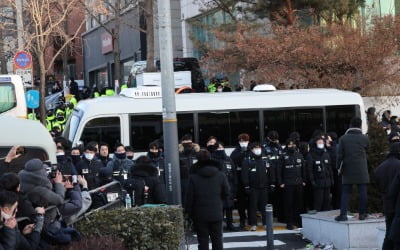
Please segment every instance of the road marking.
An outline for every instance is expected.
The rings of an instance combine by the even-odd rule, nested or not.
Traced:
[[[225,249],[236,248],[240,248],[247,247],[245,248],[256,247],[266,247],[267,245],[266,241],[253,241],[251,242],[231,242],[223,243],[223,248]],[[274,240],[274,246],[280,246],[285,245],[285,243],[281,241],[277,240]],[[189,250],[194,250],[198,249],[198,245],[196,244],[192,244],[190,245],[189,246]],[[210,243],[209,246],[211,250],[212,245]]]
[[[247,231],[249,232],[243,231],[245,232],[234,232],[224,233],[223,236],[225,238],[233,237],[252,236],[265,236],[266,238],[266,233],[265,231],[261,232],[255,232]],[[288,234],[299,233],[298,231],[290,230],[279,230],[281,231],[276,231],[275,230],[274,235],[281,234]]]

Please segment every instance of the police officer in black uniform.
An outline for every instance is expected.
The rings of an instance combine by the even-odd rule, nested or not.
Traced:
[[[334,182],[331,164],[331,160],[329,154],[326,150],[324,142],[324,138],[320,137],[315,139],[315,146],[317,147],[312,147],[310,152],[307,158],[307,167],[308,175],[310,182],[313,187],[314,199],[314,210],[321,211],[326,211],[331,209],[330,194],[330,189]]]
[[[250,152],[248,146],[250,138],[248,134],[243,133],[238,136],[239,145],[237,145],[233,152],[232,152],[230,156],[234,163],[236,167],[237,178],[238,182],[236,188],[236,195],[238,212],[240,217],[240,227],[243,229],[246,223],[246,210],[248,210],[248,198],[245,192],[244,187],[242,181],[242,170],[243,162],[250,157]]]
[[[263,152],[261,144],[257,142],[250,144],[249,148],[251,151],[251,157],[244,161],[242,171],[242,181],[246,191],[249,195],[249,223],[251,227],[250,230],[255,232],[257,228],[257,210],[261,212],[262,216],[262,221],[264,225],[266,221],[265,207],[268,202],[268,193],[270,190],[275,188],[275,169],[271,165],[270,160],[264,155],[261,153]]]
[[[279,135],[277,131],[271,129],[268,133],[263,145],[264,150],[266,155],[269,159],[271,163],[272,168],[277,172],[276,170],[280,164],[280,160],[283,150],[279,142]],[[274,207],[274,216],[276,216],[279,221],[284,221],[284,217],[283,200],[282,201],[283,194],[281,189],[277,189],[276,192],[271,193],[269,197],[270,201]]]
[[[292,230],[295,222],[300,227],[300,214],[303,208],[303,187],[307,184],[305,183],[306,177],[306,167],[304,163],[304,159],[301,153],[297,150],[296,145],[296,140],[289,138],[286,142],[286,147],[281,158],[281,163],[277,170],[277,182],[280,188],[283,190],[285,217],[287,225],[287,229]]]
[[[211,153],[211,158],[220,162],[223,167],[223,171],[227,178],[229,184],[231,188],[229,194],[224,202],[224,209],[226,217],[226,229],[230,231],[237,231],[233,224],[233,214],[234,198],[236,194],[237,184],[237,176],[236,169],[235,165],[233,161],[230,157],[226,155],[224,144],[221,142],[216,142],[216,149]]]
[[[163,158],[161,153],[159,150],[160,146],[158,142],[154,141],[149,144],[149,150],[147,154],[147,155],[151,160],[153,164],[157,169],[160,182],[165,186],[166,185],[165,178],[166,180],[165,175],[164,158]]]
[[[84,153],[82,158],[77,164],[76,168],[78,172],[79,175],[84,175],[84,176],[88,183],[88,186],[89,190],[93,189],[98,187],[98,180],[97,180],[99,170],[103,167],[101,162],[95,157],[97,150],[93,145],[88,144],[84,149]]]
[[[193,166],[196,162],[197,164],[197,159],[196,155],[200,150],[200,146],[192,141],[192,136],[189,134],[187,134],[182,137],[181,144],[179,144],[179,151],[180,173],[181,185],[182,199],[182,203],[184,206],[186,199],[186,195],[187,189],[189,182],[189,177],[190,173],[194,173]]]

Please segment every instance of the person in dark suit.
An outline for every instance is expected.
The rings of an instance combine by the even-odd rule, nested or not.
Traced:
[[[393,243],[393,248],[390,248],[396,250],[400,250],[400,237],[399,239],[400,231],[400,173],[397,173],[396,177],[393,180],[389,189],[389,192],[385,199],[387,204],[389,208],[390,213],[386,215],[389,216],[393,218],[392,224],[391,224],[388,237]]]
[[[189,177],[189,181],[185,206],[185,213],[187,213],[193,221],[197,235],[199,245],[198,250],[209,250],[209,238],[211,238],[212,246],[212,250],[222,250],[223,248],[222,232],[223,216],[223,203],[230,193],[227,179],[222,169],[221,163],[215,160],[210,159],[210,153],[206,150],[200,150],[197,156],[198,162],[194,165],[193,172]]]
[[[336,165],[342,174],[342,191],[340,215],[334,218],[338,221],[343,221],[347,220],[347,212],[350,195],[354,184],[358,186],[360,203],[359,212],[359,219],[362,220],[366,219],[367,215],[367,186],[369,182],[369,177],[367,161],[367,150],[370,144],[368,137],[362,133],[361,126],[362,128],[362,121],[358,116],[351,119],[350,127],[343,136],[339,140]]]
[[[393,249],[393,241],[389,239],[389,233],[394,217],[394,210],[395,208],[393,204],[388,203],[387,197],[392,183],[395,178],[400,171],[400,142],[395,142],[390,147],[390,152],[387,157],[385,161],[383,162],[376,168],[375,173],[377,184],[382,197],[383,203],[383,208],[385,216],[386,228],[386,233],[382,249],[385,250]]]

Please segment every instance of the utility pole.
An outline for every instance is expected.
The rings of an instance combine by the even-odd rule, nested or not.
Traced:
[[[173,66],[173,51],[172,40],[171,17],[171,13],[170,0],[158,0],[159,39],[160,49],[161,76],[162,78],[162,107],[163,129],[165,156],[165,168],[167,185],[168,203],[172,205],[181,205],[181,191],[179,166],[178,143],[177,122],[176,113],[175,94],[174,87],[175,89]],[[146,63],[154,63],[149,61]]]
[[[19,51],[23,50],[23,46],[24,42],[23,37],[23,18],[22,20],[23,12],[23,5],[22,1],[24,0],[16,0],[16,15],[17,15],[16,19],[17,29],[18,51]]]

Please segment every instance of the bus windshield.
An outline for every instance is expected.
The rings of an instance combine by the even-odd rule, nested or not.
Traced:
[[[71,140],[73,139],[77,130],[79,125],[80,119],[79,115],[75,112],[73,112],[71,116],[68,120],[65,127],[63,135],[63,137]]]
[[[17,103],[16,98],[16,94],[14,86],[11,82],[0,82],[0,114],[10,110],[15,107],[16,107]]]

